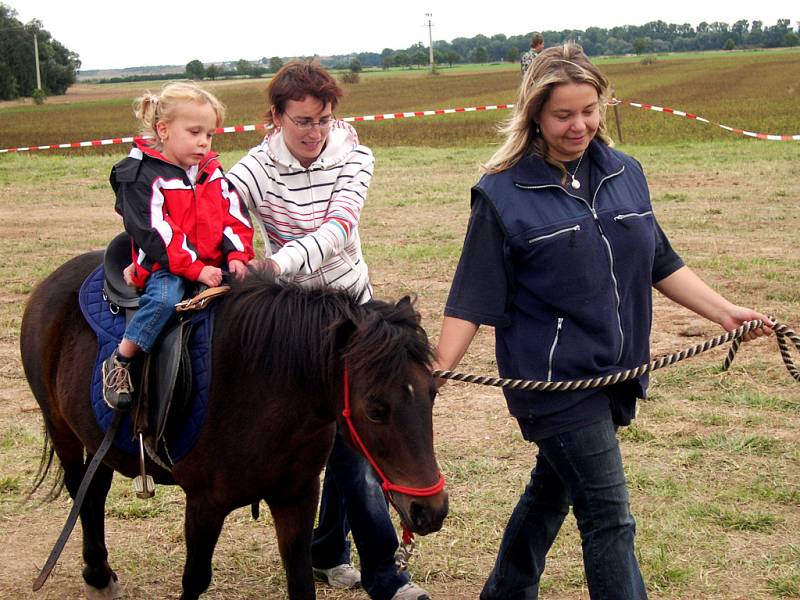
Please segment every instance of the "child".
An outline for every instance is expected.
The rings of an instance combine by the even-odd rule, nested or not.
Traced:
[[[183,298],[186,279],[215,287],[222,282],[222,265],[239,279],[247,272],[246,264],[255,256],[252,245],[253,230],[244,204],[225,178],[216,154],[209,152],[214,132],[223,122],[224,107],[213,95],[192,83],[171,83],[164,87],[158,97],[147,93],[135,102],[135,113],[142,125],[141,133],[152,140],[137,140],[129,156],[113,167],[109,181],[116,194],[115,210],[123,217],[125,229],[132,238],[133,263],[126,271],[126,282],[143,289],[138,309],[126,327],[123,339],[116,350],[102,365],[104,399],[109,406],[118,410],[129,410],[133,405],[130,362],[139,351],[150,352],[159,334],[175,312],[174,305]]]

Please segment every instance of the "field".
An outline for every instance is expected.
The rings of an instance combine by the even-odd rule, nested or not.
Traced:
[[[744,345],[730,372],[721,372],[722,348],[653,374],[650,399],[641,403],[636,424],[620,432],[637,532],[637,551],[652,599],[800,599],[800,386],[788,376],[772,338]],[[0,565],[0,598],[58,599],[82,597],[80,535],[72,536],[50,581],[38,595],[28,591],[66,519],[70,504],[66,496],[51,504],[21,503],[38,465],[42,422],[21,370],[18,349],[19,324],[26,297],[35,284],[70,256],[102,246],[119,228],[107,182],[109,168],[126,150],[118,146],[97,151],[0,155]],[[670,116],[623,108],[624,146],[645,167],[658,219],[687,263],[731,300],[761,309],[800,331],[799,179],[800,143],[744,140],[717,128]],[[375,151],[378,165],[360,228],[377,295],[388,299],[414,292],[427,331],[434,341],[467,222],[469,189],[496,142],[492,129],[504,113],[494,112],[358,125],[363,138]],[[502,529],[528,477],[536,448],[524,442],[497,389],[450,383],[443,388],[434,409],[437,453],[451,494],[451,513],[442,532],[420,539],[410,568],[415,579],[438,600],[474,600],[492,564]],[[800,53],[747,53],[733,59],[728,56],[603,64],[621,98],[680,108],[726,124],[769,133],[799,133],[797,75],[800,70]],[[184,554],[181,492],[160,486],[153,501],[136,500],[129,481],[117,478],[109,498],[106,529],[111,561],[129,598],[177,597]],[[111,137],[132,131],[129,103],[140,87],[99,88],[80,88],[70,103],[0,107],[0,147]],[[517,70],[486,69],[431,76],[369,77],[349,88],[340,116],[514,101]],[[285,582],[268,516],[255,523],[244,508],[229,516],[216,552],[209,600],[282,599]],[[549,557],[541,597],[545,600],[587,598],[575,521],[569,516]],[[656,296],[652,344],[654,356],[672,352],[718,334],[716,327]],[[262,83],[220,84],[217,90],[230,109],[228,124],[259,122]],[[492,331],[483,328],[459,370],[495,375]],[[231,166],[259,135],[237,134],[217,137],[225,166]],[[338,592],[318,586],[322,600],[364,599],[364,591]]]

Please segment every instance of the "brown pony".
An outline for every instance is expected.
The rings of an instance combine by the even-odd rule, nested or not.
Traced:
[[[440,476],[433,449],[432,408],[436,387],[429,368],[431,349],[417,314],[407,297],[394,305],[378,301],[359,306],[345,292],[282,286],[253,273],[218,303],[214,324],[211,381],[207,415],[196,446],[169,471],[148,461],[148,471],[158,483],[179,485],[186,493],[185,534],[187,554],[183,572],[183,600],[197,599],[211,582],[211,560],[225,517],[235,509],[264,500],[272,511],[290,599],[314,599],[310,546],[319,490],[319,477],[331,448],[337,422],[347,438],[351,435],[342,415],[345,367],[348,375],[352,421],[358,435],[387,479],[402,489],[434,487]],[[90,378],[97,349],[97,339],[79,311],[78,290],[85,278],[102,261],[102,254],[96,251],[71,259],[49,276],[32,292],[21,325],[21,353],[26,376],[43,414],[46,434],[41,470],[34,489],[42,483],[55,453],[63,469],[63,483],[74,499],[87,466],[103,437],[89,403]],[[110,566],[104,536],[104,506],[114,471],[133,478],[138,472],[138,458],[112,447],[99,467],[80,510],[83,537],[84,579],[90,592],[112,598],[120,587]],[[424,497],[394,492],[391,497],[405,527],[422,535],[439,530],[447,512],[447,494],[442,490]]]

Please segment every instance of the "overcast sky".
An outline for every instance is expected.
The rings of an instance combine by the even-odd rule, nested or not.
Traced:
[[[450,41],[454,38],[496,34],[517,35],[536,30],[585,29],[591,26],[608,28],[619,25],[639,25],[656,20],[674,23],[724,22],[731,24],[740,19],[759,20],[771,26],[780,18],[790,19],[793,26],[800,20],[800,0],[765,0],[751,3],[714,0],[671,0],[667,2],[576,2],[529,0],[509,0],[502,2],[440,0],[393,2],[346,0],[335,2],[280,2],[232,0],[213,1],[141,0],[126,1],[0,0],[17,11],[17,18],[24,23],[36,17],[60,43],[80,55],[83,70],[155,65],[184,65],[195,58],[207,62],[279,56],[328,55],[367,51],[379,52],[384,48],[405,48],[419,41],[428,46],[427,13],[432,13],[433,39]]]

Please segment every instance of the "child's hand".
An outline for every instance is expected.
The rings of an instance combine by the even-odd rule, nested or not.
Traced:
[[[135,272],[135,267],[134,263],[130,263],[123,271],[123,275],[125,283],[130,287],[136,288],[136,285],[133,280],[133,275]]]
[[[210,287],[215,287],[220,285],[222,281],[222,272],[220,268],[206,265],[202,269],[198,277],[198,281]]]
[[[242,280],[248,272],[248,269],[242,261],[234,259],[228,262],[228,269],[230,273],[234,275],[237,280]]]

